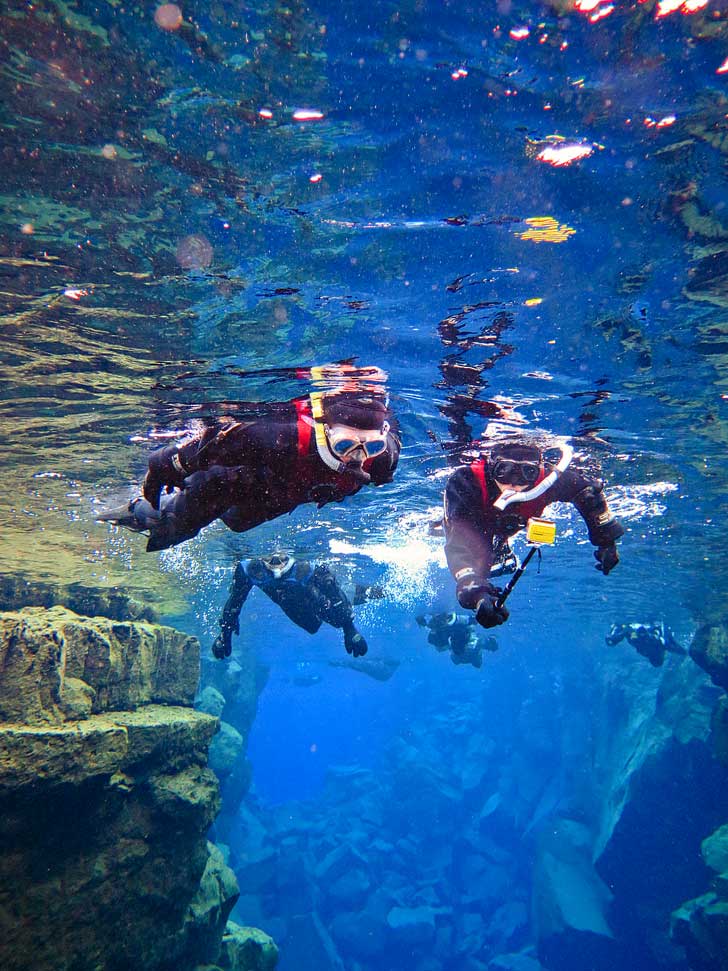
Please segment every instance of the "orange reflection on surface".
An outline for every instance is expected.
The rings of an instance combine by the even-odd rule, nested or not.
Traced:
[[[644,119],[644,125],[649,128],[663,128],[668,127],[675,123],[676,119],[676,115],[667,115],[657,121],[649,116]]]
[[[722,63],[716,70],[716,74],[721,74],[728,73],[728,57]]]
[[[559,224],[553,217],[547,216],[526,218],[525,222],[529,228],[522,232],[515,232],[517,237],[537,243],[560,243],[565,241],[571,236],[575,234],[576,230],[566,224]]]
[[[173,3],[166,3],[157,7],[154,16],[155,23],[163,30],[174,31],[180,27],[183,21],[183,16],[180,7]]]

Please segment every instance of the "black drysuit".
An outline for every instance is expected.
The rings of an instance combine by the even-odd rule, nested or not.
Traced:
[[[229,597],[224,607],[220,623],[222,632],[213,646],[214,656],[223,657],[230,655],[232,632],[239,633],[239,614],[253,587],[259,587],[296,625],[314,635],[324,622],[344,631],[346,651],[360,657],[367,652],[366,640],[355,630],[352,605],[329,568],[324,563],[314,567],[307,561],[298,561],[282,576],[276,577],[261,559],[254,558],[237,563]]]
[[[588,479],[575,469],[567,468],[543,494],[530,501],[510,503],[504,510],[497,509],[494,504],[501,494],[495,482],[489,477],[487,462],[480,480],[472,465],[458,468],[449,479],[445,492],[445,549],[448,566],[458,584],[458,594],[461,605],[469,609],[475,606],[474,598],[461,597],[461,590],[466,587],[479,592],[488,588],[490,571],[496,557],[494,547],[526,526],[528,518],[540,516],[549,504],[558,501],[572,503],[586,522],[590,541],[600,550],[612,544],[625,532],[618,520],[610,513],[600,480]]]
[[[315,502],[320,506],[356,493],[367,481],[376,486],[391,481],[399,459],[400,443],[395,431],[388,432],[386,450],[363,463],[363,475],[340,465],[338,469],[330,468],[321,457],[306,399],[265,406],[263,414],[250,420],[221,420],[181,447],[167,446],[151,454],[143,492],[148,502],[135,515],[150,532],[147,551],[164,549],[178,544],[194,536],[205,526],[219,518],[233,531],[243,532],[293,510],[302,503]],[[162,502],[161,515],[144,520],[149,504],[157,506],[161,489],[180,489]]]

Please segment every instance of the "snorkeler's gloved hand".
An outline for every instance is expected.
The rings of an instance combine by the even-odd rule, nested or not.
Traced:
[[[487,594],[477,605],[475,617],[478,624],[485,628],[492,628],[500,625],[506,622],[509,616],[509,611],[504,605],[498,606],[496,602],[496,597]]]
[[[348,627],[344,629],[344,642],[347,653],[351,654],[355,657],[360,657],[365,655],[368,650],[368,646],[364,637],[353,627]]]
[[[181,487],[187,474],[180,463],[177,446],[169,445],[157,450],[150,455],[148,462],[148,468],[143,485],[143,495],[157,511],[159,508],[160,496],[163,486],[169,491],[176,487]]]
[[[222,659],[231,655],[232,647],[231,641],[232,631],[228,628],[224,628],[214,642],[212,646],[212,652],[215,658]]]
[[[458,601],[462,607],[468,610],[473,610],[484,596],[490,594],[497,596],[497,591],[488,581],[483,578],[470,575],[457,582],[456,593]]]
[[[617,551],[616,544],[613,542],[610,544],[598,547],[594,552],[594,556],[598,561],[595,568],[600,571],[606,576],[616,567],[619,562],[619,556]]]
[[[212,646],[212,653],[217,659],[222,659],[231,655],[232,647],[231,641],[233,633],[238,636],[240,632],[239,625],[239,617],[234,614],[227,615],[225,611],[220,621],[221,631]]]

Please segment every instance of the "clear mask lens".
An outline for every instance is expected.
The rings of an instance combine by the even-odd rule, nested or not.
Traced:
[[[515,485],[533,485],[537,481],[540,471],[540,465],[530,462],[520,462],[511,460],[501,459],[496,461],[493,471],[493,476],[497,481]]]
[[[330,446],[333,453],[341,459],[345,458],[353,452],[360,448],[365,452],[367,458],[371,458],[381,454],[386,448],[386,437],[384,436],[368,441],[349,437],[332,440]]]

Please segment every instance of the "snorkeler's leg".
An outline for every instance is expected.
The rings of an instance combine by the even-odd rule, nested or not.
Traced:
[[[237,484],[236,471],[213,465],[209,470],[197,472],[185,479],[184,490],[173,493],[163,505],[158,521],[150,527],[150,538],[147,545],[147,551],[157,551],[177,545],[195,536],[203,528],[221,516],[234,500],[233,491]]]

